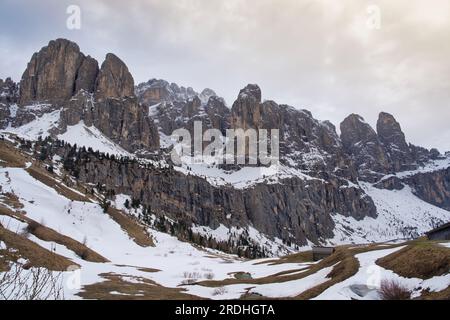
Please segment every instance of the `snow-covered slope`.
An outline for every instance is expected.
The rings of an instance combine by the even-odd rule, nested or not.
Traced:
[[[90,262],[82,259],[69,248],[55,242],[42,240],[31,234],[27,238],[49,250],[68,258],[82,268],[75,267],[63,273],[62,283],[65,299],[79,299],[78,294],[86,289],[89,285],[103,283],[106,275],[115,275],[130,285],[144,283],[148,280],[168,288],[184,288],[187,293],[202,297],[216,299],[236,299],[245,294],[262,295],[268,297],[289,297],[298,295],[331,279],[330,273],[337,264],[326,265],[311,273],[304,274],[317,263],[308,262],[288,262],[277,259],[244,260],[232,255],[194,246],[163,233],[148,228],[156,246],[141,246],[134,242],[120,224],[104,213],[99,203],[86,201],[76,201],[68,199],[53,188],[31,176],[27,171],[28,163],[25,168],[0,167],[0,180],[1,190],[0,205],[15,210],[3,197],[14,195],[22,206],[20,212],[25,212],[27,217],[39,222],[61,234],[83,243],[110,261],[101,263]],[[357,255],[360,265],[358,273],[344,281],[329,287],[317,299],[378,299],[377,294],[373,290],[363,297],[357,296],[351,289],[353,285],[373,284],[373,270],[378,270],[380,276],[378,280],[389,278],[400,279],[419,296],[422,288],[429,288],[432,292],[444,289],[450,284],[449,275],[435,277],[428,280],[403,278],[390,271],[376,266],[374,260],[401,249],[401,247],[383,250],[381,246],[378,250]],[[232,280],[235,273],[244,273],[248,275],[247,279],[270,277],[261,284],[254,284],[249,280],[240,280],[235,284],[223,284],[219,288],[197,283],[206,280]],[[28,224],[15,218],[0,214],[0,225],[20,235]],[[227,230],[223,227],[213,231],[198,227],[194,231],[221,237],[226,236]],[[137,288],[135,293],[125,293],[118,289],[109,291],[109,297],[116,295],[139,298],[142,293]],[[121,209],[127,209],[119,204],[128,198],[119,194],[116,205]],[[427,209],[423,204],[417,208],[417,202],[413,202],[409,208]],[[383,198],[384,194],[378,194],[366,185],[368,192]],[[290,275],[289,279],[277,278],[280,273]],[[4,243],[0,241],[0,250],[9,250]],[[395,201],[391,201],[391,208],[395,208]],[[416,223],[411,214],[410,223]],[[258,237],[256,230],[252,236]],[[27,263],[22,259],[18,263]],[[63,183],[56,178],[58,183]],[[378,192],[390,192],[382,190]]]
[[[360,184],[368,195],[372,198],[377,208],[378,218],[367,217],[359,221],[351,217],[346,217],[342,215],[333,215],[333,219],[336,225],[335,230],[335,237],[329,240],[329,244],[348,243],[361,243],[386,241],[398,239],[409,239],[422,235],[436,226],[445,222],[450,221],[450,211],[445,210],[430,204],[420,199],[413,194],[410,187],[406,186],[401,190],[395,190],[379,189],[368,183],[361,182]]]
[[[123,156],[131,156],[131,154],[126,151],[117,144],[112,141],[98,129],[94,126],[86,126],[84,122],[80,121],[78,124],[71,126],[67,126],[67,130],[63,133],[57,135],[58,139],[63,140],[73,145],[81,146],[105,153]],[[5,129],[0,132],[6,134],[11,133],[28,140],[36,141],[39,137],[44,138],[48,136],[53,132],[58,132],[61,110],[55,110],[55,111],[44,113],[38,116],[32,121],[21,126],[13,127],[10,125]],[[38,108],[36,105],[34,108]]]
[[[204,251],[168,235],[154,230],[149,230],[156,243],[156,247],[142,247],[133,242],[117,223],[104,213],[99,204],[69,200],[54,190],[31,176],[22,168],[0,168],[0,181],[3,193],[12,193],[18,197],[28,217],[38,221],[62,234],[84,243],[90,248],[107,258],[112,263],[94,263],[83,260],[65,247],[55,243],[43,241],[33,236],[29,238],[46,248],[71,259],[74,263],[81,265],[82,274],[81,285],[86,285],[97,282],[102,281],[100,274],[111,272],[132,276],[149,278],[149,273],[138,270],[145,267],[162,270],[150,275],[151,279],[167,287],[176,287],[186,279],[186,274],[194,275],[196,280],[205,280],[212,277],[221,279],[229,277],[230,272],[248,272],[254,277],[259,277],[303,266],[298,264],[268,265],[256,265],[254,261],[243,261],[235,256]],[[21,232],[27,225],[13,218],[0,215],[0,224],[14,232]],[[77,290],[67,290],[65,298],[76,298],[75,294]]]
[[[126,151],[107,137],[94,126],[87,127],[82,120],[76,125],[67,127],[67,131],[63,133],[58,135],[58,139],[63,140],[73,145],[88,147],[92,148],[94,151],[98,151],[109,154],[113,155],[128,156],[132,155]]]

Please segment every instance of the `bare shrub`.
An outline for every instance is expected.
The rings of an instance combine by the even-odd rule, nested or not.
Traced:
[[[89,249],[85,248],[87,249],[82,249],[80,253],[79,254],[80,258],[84,260],[88,260],[90,252],[89,253]]]
[[[381,283],[379,291],[380,297],[384,300],[409,300],[411,297],[411,292],[407,287],[403,285],[399,282],[394,280],[383,280]]]
[[[188,272],[186,271],[183,274],[183,278],[184,276],[185,280],[183,280],[181,284],[185,285],[190,284],[192,284],[198,281],[199,278],[201,278],[201,274],[197,272]]]
[[[204,274],[204,277],[209,280],[215,279],[213,278],[215,277],[214,273],[210,272],[208,272]]]
[[[64,299],[62,280],[62,273],[53,272],[43,268],[26,268],[20,264],[14,262],[8,271],[0,274],[0,300],[60,300]]]
[[[227,289],[224,287],[219,287],[215,289],[212,293],[213,296],[223,295],[223,294],[227,293]]]
[[[196,283],[197,280],[195,279],[186,279],[182,281],[181,284],[184,285],[190,285]]]
[[[26,231],[29,233],[33,234],[40,226],[41,225],[37,222],[33,220],[32,220],[30,221],[29,221],[27,226],[26,227]]]
[[[195,280],[200,278],[201,276],[201,274],[197,272],[184,272],[183,275],[184,278],[191,279],[195,279]]]

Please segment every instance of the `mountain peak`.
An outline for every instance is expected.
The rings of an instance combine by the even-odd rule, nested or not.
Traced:
[[[86,57],[80,50],[77,44],[69,40],[60,38],[49,42],[48,45],[41,48],[39,52],[34,53],[23,74],[20,84],[20,104],[23,105],[36,101],[41,101],[60,102],[69,99],[73,95],[76,88],[75,84],[77,80],[83,80],[78,83],[85,85],[91,83],[78,78],[78,72]],[[88,66],[93,67],[92,62]],[[78,88],[81,89],[89,89],[87,88]]]
[[[377,123],[377,132],[381,142],[388,145],[394,145],[401,150],[406,151],[408,150],[408,144],[406,143],[405,136],[402,130],[400,124],[396,120],[393,115],[385,112],[380,112],[379,117]]]
[[[108,53],[102,65],[97,79],[96,92],[96,99],[111,98],[121,98],[129,96],[134,96],[134,80],[125,63],[114,54]]]
[[[261,91],[260,87],[256,84],[248,84],[247,86],[240,90],[238,97],[238,99],[243,99],[249,97],[250,97],[254,98],[257,102],[261,102]]]

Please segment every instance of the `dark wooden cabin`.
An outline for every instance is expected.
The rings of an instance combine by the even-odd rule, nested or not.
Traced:
[[[429,240],[450,240],[450,222],[448,222],[430,231],[426,232],[426,235]]]
[[[333,253],[334,253],[335,249],[334,247],[333,247],[314,246],[312,248],[313,260],[316,261],[320,260],[329,256]]]

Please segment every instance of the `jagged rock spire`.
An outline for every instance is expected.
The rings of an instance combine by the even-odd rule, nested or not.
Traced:
[[[109,52],[106,56],[105,60],[102,64],[100,71],[97,78],[95,95],[98,100],[109,98],[121,98],[134,96],[134,81],[132,76],[124,62],[115,55]]]
[[[22,77],[20,84],[20,97],[19,101],[21,105],[25,105],[35,101],[45,101],[58,103],[69,99],[79,90],[84,89],[88,91],[92,91],[95,80],[98,70],[98,65],[95,60],[81,53],[77,44],[65,39],[57,39],[49,42],[49,44],[33,55]]]

